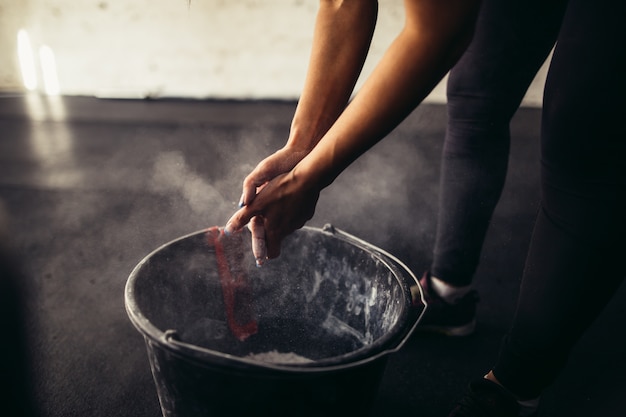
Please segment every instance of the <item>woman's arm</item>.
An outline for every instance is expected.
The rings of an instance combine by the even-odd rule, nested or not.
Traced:
[[[261,216],[254,227],[264,229],[267,254],[270,258],[278,256],[282,239],[301,226],[312,217],[320,191],[331,183],[352,162],[396,127],[426,96],[443,77],[461,55],[471,38],[480,0],[405,0],[406,21],[403,30],[389,48],[374,71],[354,99],[311,151],[289,172],[278,176],[266,184],[251,203],[234,214],[227,223],[226,231],[231,232],[240,229],[254,216]]]
[[[292,123],[288,145],[312,149],[318,141],[326,132],[345,108],[361,71],[369,49],[377,19],[377,0],[365,0],[331,1],[320,1],[320,8],[317,15],[309,66],[304,86]]]
[[[459,58],[471,39],[479,1],[473,0],[405,0],[406,20],[404,28],[389,48],[359,93],[310,154],[294,167],[294,174],[321,189],[328,185],[352,162],[396,127],[430,92]]]
[[[291,124],[290,135],[284,148],[262,161],[244,180],[241,205],[249,204],[254,198],[258,187],[278,175],[289,171],[305,156],[310,152],[339,116],[346,106],[361,71],[370,46],[376,22],[378,5],[376,0],[322,0],[320,4],[315,25],[310,59],[304,86]]]

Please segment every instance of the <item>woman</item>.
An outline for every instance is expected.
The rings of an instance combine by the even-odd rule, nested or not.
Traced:
[[[618,257],[626,248],[623,237],[626,230],[626,131],[621,119],[625,113],[626,33],[623,23],[626,17],[626,2],[617,0],[567,1],[553,1],[551,12],[535,4],[537,14],[551,13],[561,22],[550,35],[558,39],[546,84],[543,112],[541,168],[542,200],[526,262],[517,312],[494,369],[473,383],[451,416],[514,416],[535,414],[540,392],[553,381],[565,364],[570,350],[622,282],[626,272]],[[406,24],[354,99],[347,104],[368,50],[376,20],[377,4],[372,1],[357,0],[344,2],[322,1],[316,23],[312,54],[304,89],[294,116],[287,145],[261,162],[244,180],[241,207],[228,221],[225,230],[230,234],[249,224],[253,238],[253,250],[259,266],[268,258],[279,257],[281,240],[312,217],[320,193],[352,162],[397,126],[423,99],[457,61],[471,42],[476,23],[476,40],[467,54],[484,49],[489,56],[489,37],[481,37],[484,25],[498,20],[483,18],[493,3],[486,2],[479,20],[480,2],[473,0],[405,0]],[[493,94],[477,81],[473,94]],[[486,60],[487,69],[500,70],[498,60]],[[476,163],[486,150],[468,155]],[[510,77],[519,96],[521,82]],[[449,282],[449,287],[463,287],[466,282]],[[452,75],[462,74],[463,60]],[[442,180],[442,195],[449,185]],[[480,235],[473,244],[483,244]],[[535,67],[539,57],[529,64]],[[472,108],[466,102],[460,108]],[[487,222],[491,209],[486,209]]]

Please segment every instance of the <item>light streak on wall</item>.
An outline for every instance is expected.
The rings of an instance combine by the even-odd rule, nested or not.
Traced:
[[[60,91],[55,56],[53,51],[48,45],[44,45],[39,48],[40,61],[45,91],[47,95],[58,95]]]
[[[35,61],[29,35],[23,28],[18,31],[17,42],[18,54],[21,72],[24,86],[27,90],[32,91],[36,89],[38,85]]]

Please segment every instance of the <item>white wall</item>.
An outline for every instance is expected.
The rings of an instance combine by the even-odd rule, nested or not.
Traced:
[[[297,99],[304,78],[318,0],[191,0],[190,6],[186,0],[0,0],[0,91],[14,91],[23,89],[16,49],[16,34],[21,27],[27,31],[35,52],[43,45],[49,46],[54,52],[61,93],[71,95],[90,95],[112,97],[160,97],[167,96],[191,98],[266,98]],[[372,47],[362,78],[368,74],[403,24],[402,0],[380,0],[379,20]],[[525,105],[539,105],[545,75],[545,67],[529,91]],[[445,101],[445,87],[441,84],[428,98],[432,101]]]

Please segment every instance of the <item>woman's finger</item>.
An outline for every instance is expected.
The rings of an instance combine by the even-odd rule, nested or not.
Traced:
[[[224,233],[228,235],[235,233],[239,231],[246,226],[252,217],[256,214],[247,207],[243,207],[234,213],[231,217],[226,223],[224,229]]]
[[[281,250],[281,246],[282,240],[279,234],[273,234],[275,233],[269,234],[269,232],[266,236],[267,259],[274,259],[279,257]]]
[[[267,259],[267,249],[265,237],[265,232],[264,221],[261,216],[255,216],[249,221],[248,227],[251,233],[252,237],[252,251],[255,258],[257,267],[261,267]]]

